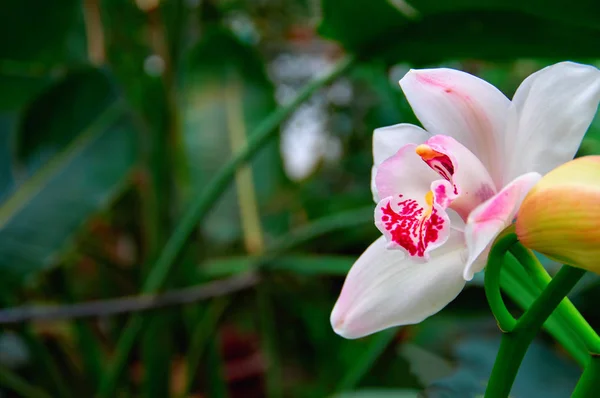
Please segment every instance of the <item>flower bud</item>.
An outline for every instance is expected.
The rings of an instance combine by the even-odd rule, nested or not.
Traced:
[[[527,195],[520,208],[516,223],[516,233],[522,244],[557,261],[591,271],[600,274],[600,156],[586,156],[566,163],[551,171],[538,182]]]

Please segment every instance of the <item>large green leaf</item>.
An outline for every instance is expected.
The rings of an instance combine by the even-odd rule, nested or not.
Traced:
[[[124,113],[123,106],[113,98],[111,105],[107,99],[111,88],[109,80],[93,71],[88,71],[68,78],[55,86],[36,101],[23,116],[22,128],[18,132],[22,158],[25,164],[35,164],[35,172],[24,180],[8,195],[0,206],[0,282],[1,288],[14,290],[54,263],[74,233],[90,216],[106,205],[122,187],[130,170],[136,159],[136,136],[130,120]],[[52,156],[37,162],[41,152]],[[94,91],[72,89],[76,86]],[[75,84],[64,84],[72,79]]]
[[[82,68],[71,72],[59,81],[50,89],[35,99],[26,109],[15,142],[15,154],[19,162],[30,166],[42,163],[62,150],[102,112],[116,99],[116,93],[111,81],[106,73],[100,70],[92,68]]]
[[[186,197],[204,186],[231,156],[233,150],[240,147],[251,132],[275,107],[272,86],[266,77],[262,62],[254,49],[242,44],[230,33],[219,28],[209,28],[203,39],[190,53],[185,63],[182,90],[183,113],[182,117],[186,175]],[[274,141],[267,145],[250,163],[253,173],[253,183],[260,210],[264,210],[283,176],[278,142]],[[240,236],[240,220],[236,188],[231,188],[222,198],[203,224],[202,229],[204,234],[220,242],[232,242]]]
[[[19,110],[32,98],[38,94],[52,82],[53,78],[53,71],[49,71],[44,70],[37,72],[22,72],[23,68],[28,67],[18,63],[14,65],[10,62],[0,60],[0,87],[2,87],[2,94],[0,97],[0,110],[15,112]]]
[[[0,114],[0,203],[11,188],[12,188],[14,184],[11,160],[11,141],[16,122],[16,118],[10,114]]]
[[[517,57],[579,58],[584,57],[598,57],[600,51],[595,44],[600,38],[600,28],[597,23],[600,12],[600,6],[588,0],[575,1],[566,8],[561,2],[522,2],[517,0],[477,2],[473,0],[462,0],[454,2],[412,1],[407,9],[407,2],[379,0],[359,0],[351,2],[340,2],[333,0],[323,0],[323,20],[319,30],[324,36],[338,41],[347,49],[364,55],[381,56],[390,62],[405,61],[416,63],[432,63],[446,59],[465,58],[510,59]],[[396,8],[393,3],[403,4]]]

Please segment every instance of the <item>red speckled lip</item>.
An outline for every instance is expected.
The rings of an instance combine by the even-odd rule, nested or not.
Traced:
[[[437,242],[440,238],[440,231],[444,230],[445,222],[444,218],[439,215],[437,210],[432,203],[428,209],[423,208],[415,199],[405,199],[397,203],[397,210],[392,209],[392,200],[388,200],[387,205],[380,207],[381,215],[381,224],[389,234],[391,242],[392,242],[403,248],[412,256],[421,257],[425,257],[426,250],[431,243]],[[398,196],[402,200],[402,194]]]

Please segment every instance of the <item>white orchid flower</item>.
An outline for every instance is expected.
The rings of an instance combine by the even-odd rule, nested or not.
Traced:
[[[600,71],[592,66],[563,62],[543,69],[526,78],[516,92],[512,102],[494,86],[468,73],[450,69],[411,70],[400,80],[400,85],[424,129],[410,124],[401,124],[375,130],[373,140],[374,166],[372,176],[372,188],[376,203],[375,224],[383,234],[359,258],[350,270],[331,316],[331,324],[336,333],[347,338],[357,338],[394,326],[418,323],[441,310],[459,294],[469,280],[485,266],[490,245],[498,234],[512,222],[525,196],[542,175],[573,158],[585,133],[596,113],[600,99]]]

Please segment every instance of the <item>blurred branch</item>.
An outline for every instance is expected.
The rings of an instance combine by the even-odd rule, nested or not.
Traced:
[[[215,202],[228,187],[238,168],[244,164],[264,146],[277,133],[277,127],[317,90],[334,80],[349,69],[354,64],[355,56],[349,55],[338,63],[330,72],[306,85],[293,101],[286,106],[279,108],[263,121],[254,132],[250,134],[246,145],[219,171],[215,177],[191,205],[178,224],[148,276],[142,289],[142,293],[154,293],[161,289],[171,271],[172,267],[188,240],[200,221],[204,218]],[[111,367],[103,376],[98,396],[103,397],[111,397],[126,363],[130,353],[144,325],[144,317],[135,315],[127,324],[122,335],[117,344],[115,357]]]
[[[259,281],[253,270],[260,267],[278,269],[268,265],[288,250],[303,243],[322,235],[343,229],[364,225],[372,221],[372,205],[339,213],[319,219],[286,235],[272,245],[267,254],[249,259],[248,271],[246,274],[183,289],[171,291],[163,294],[147,295],[99,301],[63,306],[42,306],[20,307],[0,310],[0,324],[18,323],[36,320],[51,320],[101,316],[149,310],[162,307],[193,302],[212,297],[222,296],[254,285]]]
[[[255,285],[259,279],[255,273],[248,273],[225,279],[187,288],[171,291],[157,295],[145,295],[60,306],[32,306],[11,308],[0,311],[0,324],[11,324],[32,321],[42,321],[88,317],[102,317],[131,312],[145,311],[175,305],[190,303],[214,297],[223,296]]]
[[[54,357],[49,353],[48,348],[41,339],[41,337],[35,333],[29,324],[19,326],[17,329],[28,347],[30,352],[36,352],[36,360],[33,365],[37,373],[52,384],[54,396],[63,397],[70,397],[70,393],[63,379],[59,374],[57,364]],[[4,368],[0,368],[0,373],[4,373],[0,377],[0,385],[10,386],[14,389],[23,386],[20,382],[20,377],[15,379],[9,371],[3,371]],[[0,306],[7,306],[13,305],[14,301],[14,297],[6,297],[0,289]],[[38,395],[38,397],[44,397],[47,395]]]

